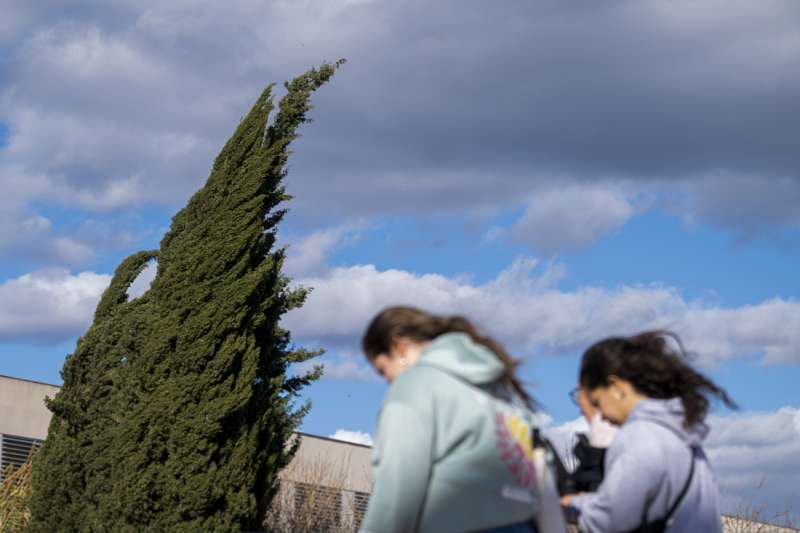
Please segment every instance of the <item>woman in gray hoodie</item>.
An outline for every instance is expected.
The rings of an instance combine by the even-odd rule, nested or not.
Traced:
[[[590,400],[608,420],[622,427],[606,452],[604,480],[596,492],[564,497],[562,503],[570,514],[576,515],[580,530],[586,533],[601,532],[721,532],[718,487],[700,443],[709,431],[704,422],[709,406],[709,396],[718,398],[730,407],[736,407],[725,391],[688,365],[681,342],[673,333],[655,331],[628,337],[608,338],[593,345],[583,354],[579,380]]]

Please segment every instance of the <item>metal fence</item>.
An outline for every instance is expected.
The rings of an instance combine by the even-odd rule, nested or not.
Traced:
[[[34,451],[40,447],[43,442],[42,440],[5,434],[0,434],[0,481],[2,481],[9,466],[17,468],[23,465]]]

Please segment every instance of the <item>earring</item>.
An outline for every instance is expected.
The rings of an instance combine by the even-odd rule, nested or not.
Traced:
[[[407,359],[404,357],[403,357],[399,359],[399,364],[402,366],[407,366]]]

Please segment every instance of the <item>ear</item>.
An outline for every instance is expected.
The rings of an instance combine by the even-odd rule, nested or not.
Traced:
[[[393,358],[402,356],[406,351],[410,343],[409,339],[405,337],[400,336],[396,336],[391,339],[390,346],[390,352],[388,355]]]
[[[610,375],[608,380],[609,384],[609,388],[613,389],[616,392],[623,397],[633,392],[633,388],[630,382],[624,379],[614,375]]]

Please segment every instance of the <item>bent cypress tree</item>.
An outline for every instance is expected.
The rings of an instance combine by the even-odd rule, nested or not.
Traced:
[[[320,369],[294,377],[287,373],[289,364],[308,360],[320,353],[293,348],[289,332],[278,326],[282,314],[303,304],[307,290],[290,288],[281,270],[285,251],[275,246],[277,226],[286,212],[278,206],[288,199],[283,186],[290,144],[307,118],[311,93],[329,80],[342,61],[313,69],[285,84],[287,91],[271,126],[267,121],[273,108],[272,85],[266,88],[216,159],[207,182],[175,217],[158,250],[137,253],[123,260],[98,304],[93,323],[64,364],[62,389],[47,403],[53,414],[47,439],[35,459],[32,532],[242,531],[258,529],[276,487],[277,475],[295,453],[289,439],[309,406],[294,407],[296,392],[320,376]],[[148,292],[129,302],[126,289],[153,259],[158,261],[157,274]]]

